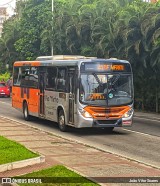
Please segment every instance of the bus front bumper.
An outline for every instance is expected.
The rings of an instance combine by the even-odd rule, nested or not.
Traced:
[[[104,128],[109,127],[116,127],[131,126],[132,124],[132,116],[127,118],[113,119],[115,120],[111,119],[96,120],[92,118],[86,118],[84,117],[80,114],[79,113],[75,127],[77,128],[92,127]]]
[[[133,125],[132,124],[132,118],[127,118],[127,120],[124,120],[122,117],[121,119],[113,120],[108,120],[110,119],[106,120],[94,120],[92,128],[93,127],[100,127],[104,128],[109,127],[122,127],[126,126],[124,127],[129,126]]]

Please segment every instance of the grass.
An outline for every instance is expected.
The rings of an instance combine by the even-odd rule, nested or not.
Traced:
[[[43,169],[43,170],[27,174],[20,177],[17,177],[17,181],[19,178],[21,182],[21,180],[27,180],[27,182],[32,179],[34,180],[38,179],[42,181],[42,183],[23,183],[18,183],[18,185],[23,186],[40,186],[38,185],[45,186],[50,186],[54,185],[59,186],[63,185],[64,186],[70,186],[68,185],[75,186],[82,186],[80,185],[87,186],[97,186],[99,185],[95,183],[70,170],[65,167],[61,165],[58,165],[47,169]]]
[[[27,159],[36,157],[40,156],[38,154],[34,153],[27,149],[22,145],[13,141],[7,139],[1,136],[0,137],[0,165],[3,164],[9,163],[13,162]]]

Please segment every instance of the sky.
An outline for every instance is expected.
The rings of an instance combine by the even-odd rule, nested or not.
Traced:
[[[4,6],[2,5],[7,6],[11,6],[15,7],[15,4],[16,0],[0,0],[0,6]]]
[[[13,13],[13,11],[15,7],[15,4],[16,0],[0,0],[0,7],[8,7],[8,12],[11,16]]]

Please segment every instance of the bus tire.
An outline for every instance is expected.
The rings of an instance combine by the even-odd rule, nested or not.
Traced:
[[[28,121],[31,119],[31,116],[29,115],[27,102],[24,102],[23,107],[23,115],[25,120]]]
[[[62,110],[60,110],[58,116],[58,124],[60,131],[64,132],[67,131],[67,127],[65,123],[65,118],[64,111]]]

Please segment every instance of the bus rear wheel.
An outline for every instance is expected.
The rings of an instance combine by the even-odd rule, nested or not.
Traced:
[[[60,131],[64,132],[67,131],[67,127],[65,123],[65,118],[64,111],[62,110],[60,110],[58,116],[58,123]]]
[[[28,110],[28,106],[26,102],[23,104],[23,112],[24,118],[27,122],[28,121],[30,120],[30,116]]]

